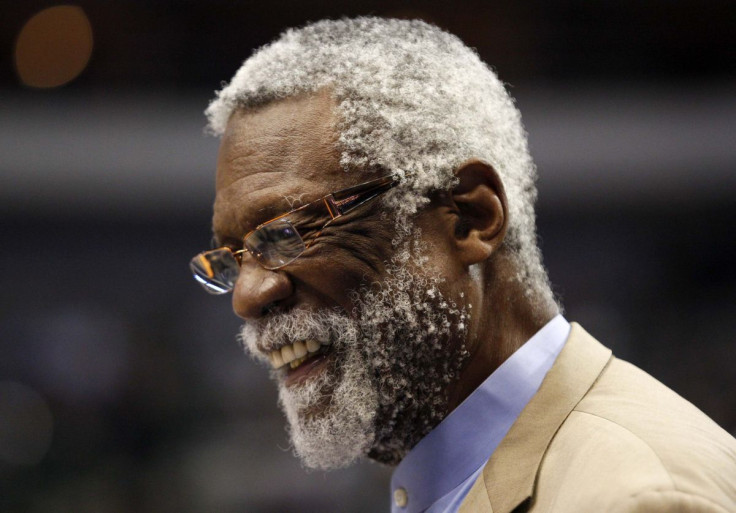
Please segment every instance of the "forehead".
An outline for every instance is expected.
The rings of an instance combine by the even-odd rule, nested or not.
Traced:
[[[234,111],[223,136],[218,156],[213,228],[217,236],[240,237],[258,224],[299,205],[349,185],[358,179],[354,176],[347,176],[340,166],[336,127],[335,104],[328,92],[278,101],[254,111]]]

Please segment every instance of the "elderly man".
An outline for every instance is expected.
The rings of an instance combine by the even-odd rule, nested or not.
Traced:
[[[396,467],[390,486],[393,512],[629,511],[736,511],[736,441],[695,407],[640,370],[616,358],[578,325],[568,323],[560,314],[537,248],[534,217],[535,173],[518,111],[493,71],[455,37],[423,22],[363,18],[320,22],[288,32],[250,57],[207,109],[211,129],[223,137],[218,157],[213,225],[216,248],[192,259],[194,275],[213,294],[231,292],[234,311],[245,320],[241,335],[246,350],[271,366],[296,452],[308,467],[339,468],[365,456]]]

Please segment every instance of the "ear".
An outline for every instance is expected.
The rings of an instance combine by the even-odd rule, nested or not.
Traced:
[[[450,194],[458,214],[455,230],[455,243],[461,261],[466,267],[486,260],[500,247],[506,235],[508,216],[507,201],[502,182],[491,165],[478,159],[471,159],[460,165],[454,173],[460,181]]]

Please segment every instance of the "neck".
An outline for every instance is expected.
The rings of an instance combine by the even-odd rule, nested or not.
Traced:
[[[449,391],[448,413],[452,411],[508,358],[559,312],[556,304],[540,304],[538,297],[527,294],[524,286],[516,279],[517,271],[515,263],[504,253],[496,256],[487,266],[480,279],[475,279],[476,298],[473,304],[473,317],[466,347],[470,355],[455,384]]]

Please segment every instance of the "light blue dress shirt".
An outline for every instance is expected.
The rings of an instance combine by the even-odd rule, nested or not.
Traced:
[[[392,513],[455,513],[488,460],[519,415],[537,391],[565,343],[570,331],[570,324],[558,314],[501,365],[474,391],[437,426],[412,449],[397,467],[391,478]],[[398,489],[403,489],[407,501],[404,507],[397,506],[394,497]]]

